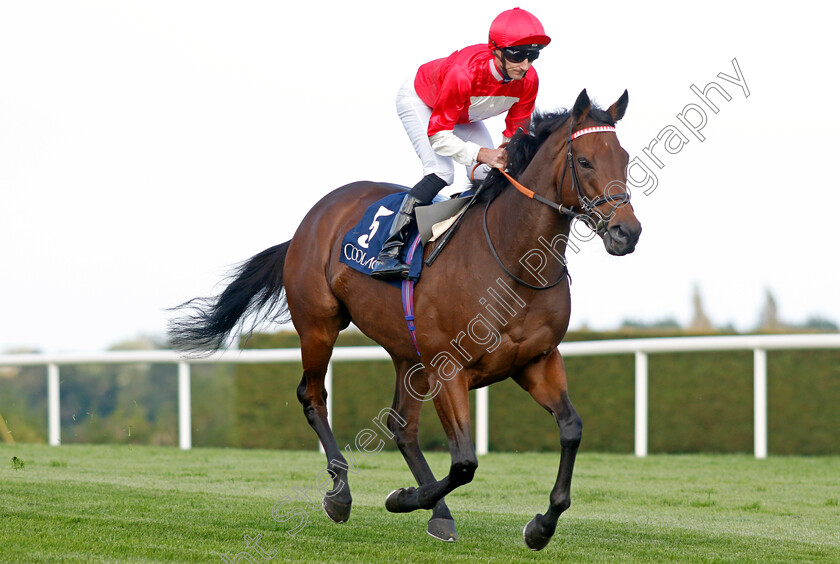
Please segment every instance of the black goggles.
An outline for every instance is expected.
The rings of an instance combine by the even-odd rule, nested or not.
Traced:
[[[540,51],[533,49],[518,49],[514,47],[509,47],[501,49],[506,59],[513,63],[518,63],[522,62],[526,59],[530,62],[532,62],[538,58]]]

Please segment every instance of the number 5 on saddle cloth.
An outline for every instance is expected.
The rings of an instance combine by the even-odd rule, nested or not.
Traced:
[[[376,263],[376,258],[388,236],[391,225],[407,192],[399,192],[385,197],[368,207],[359,223],[346,233],[342,242],[340,261],[360,272],[369,275]],[[423,245],[440,237],[455,223],[471,201],[472,193],[465,193],[459,197],[450,199],[438,197],[429,206],[419,206],[415,208],[418,230],[407,238],[410,243],[404,246],[401,258],[405,263],[410,265],[409,280],[415,282],[419,279],[423,263]],[[398,287],[402,285],[402,280],[386,281]]]

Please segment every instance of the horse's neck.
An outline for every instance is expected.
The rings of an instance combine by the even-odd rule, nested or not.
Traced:
[[[520,273],[528,277],[527,279],[539,281],[531,271],[541,267],[541,261],[545,261],[540,274],[550,282],[562,275],[565,263],[565,255],[570,228],[570,222],[567,216],[560,214],[557,210],[525,196],[511,186],[502,191],[494,205],[497,211],[494,228],[488,225],[491,233],[498,242],[496,246],[499,254],[507,264],[516,265]],[[529,166],[521,176],[520,182],[537,193],[553,201],[558,199],[549,186],[551,174],[540,173],[539,167]]]

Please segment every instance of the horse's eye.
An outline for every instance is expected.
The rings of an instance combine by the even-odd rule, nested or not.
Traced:
[[[591,164],[587,159],[583,157],[580,157],[577,159],[579,164],[584,168],[592,168]]]

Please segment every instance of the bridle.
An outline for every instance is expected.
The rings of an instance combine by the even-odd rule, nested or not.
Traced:
[[[564,182],[567,169],[571,170],[572,181],[580,206],[584,213],[577,212],[572,208],[567,207],[539,195],[524,186],[516,180],[505,170],[499,170],[515,188],[526,196],[552,208],[573,219],[584,217],[593,221],[592,216],[595,212],[599,217],[595,230],[600,235],[606,228],[606,223],[602,214],[598,213],[597,208],[604,204],[614,202],[624,203],[630,200],[627,191],[616,194],[603,195],[591,201],[584,193],[578,175],[573,149],[572,141],[586,134],[602,132],[615,132],[616,128],[612,126],[594,126],[573,132],[573,124],[570,123],[567,141],[566,165],[563,170],[560,183],[561,189]]]
[[[585,134],[603,132],[615,132],[616,128],[612,126],[595,126],[573,131],[573,122],[570,121],[567,143],[566,164],[563,169],[560,183],[561,191],[565,180],[566,170],[570,168],[572,181],[582,213],[574,210],[574,206],[568,207],[537,194],[523,185],[515,179],[505,170],[499,169],[504,176],[519,192],[536,201],[558,211],[561,215],[569,216],[572,220],[584,218],[584,222],[594,221],[592,215],[597,214],[598,220],[594,227],[594,231],[600,236],[607,230],[607,222],[597,209],[601,205],[613,202],[626,203],[630,198],[626,191],[616,194],[606,194],[591,200],[584,194],[577,171],[574,155],[572,141]],[[492,200],[489,200],[485,207],[483,217],[483,227],[488,244],[495,259],[505,273],[518,283],[532,289],[541,290],[553,288],[568,276],[568,271],[564,262],[563,272],[555,282],[545,286],[535,286],[521,279],[509,271],[502,262],[491,240],[487,224],[487,211]]]

